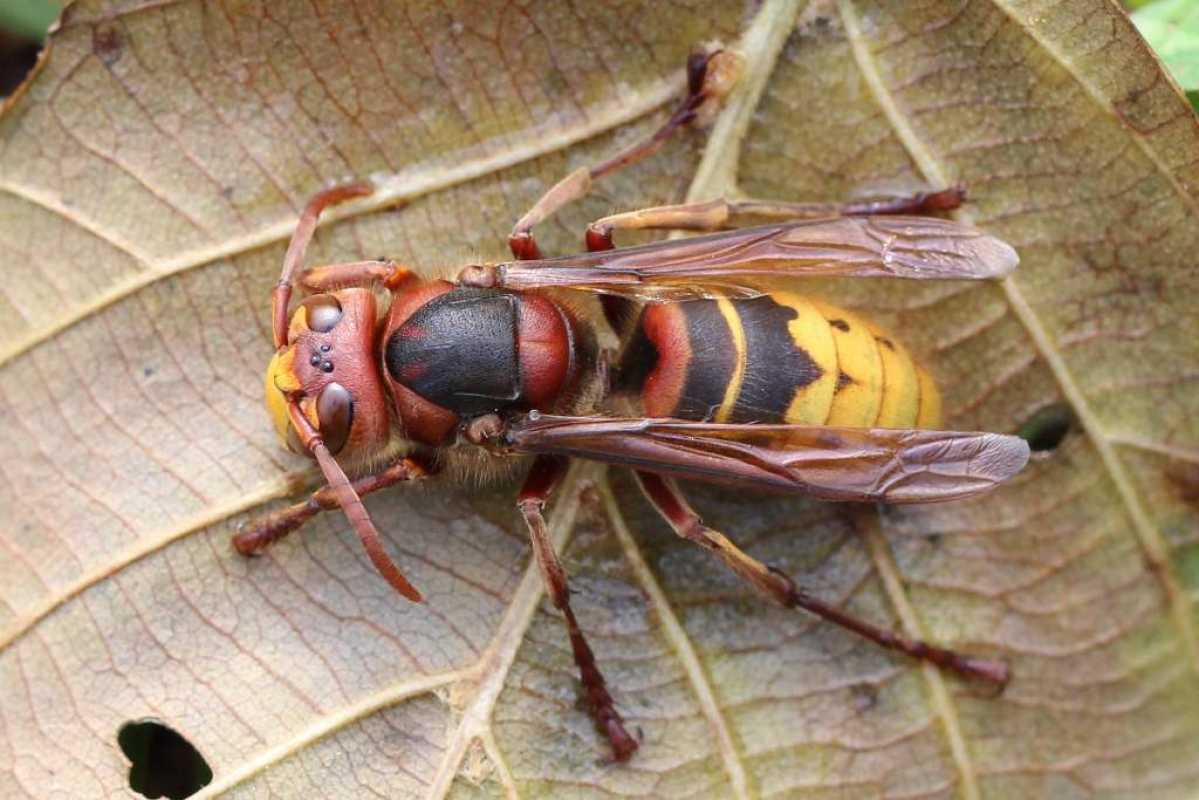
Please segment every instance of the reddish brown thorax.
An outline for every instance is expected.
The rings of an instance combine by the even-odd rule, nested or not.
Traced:
[[[520,293],[453,285],[441,280],[407,285],[394,298],[380,339],[385,376],[407,438],[429,445],[444,444],[465,418],[516,409],[550,409],[571,383],[575,373],[574,326],[566,312],[549,298],[530,292]]]

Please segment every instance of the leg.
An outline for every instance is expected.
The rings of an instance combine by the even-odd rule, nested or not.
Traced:
[[[233,538],[234,547],[240,554],[249,556],[260,552],[272,543],[292,533],[321,511],[339,509],[339,503],[330,487],[326,486],[315,492],[308,500],[274,512],[235,534]],[[379,472],[359,478],[352,483],[352,487],[360,497],[400,482],[424,478],[433,473],[433,470],[413,459],[403,458]]]
[[[324,292],[339,288],[357,286],[367,286],[378,283],[390,290],[395,290],[414,275],[410,270],[391,261],[373,260],[374,261],[351,262],[313,267],[301,272],[296,281],[305,292],[311,293]]]
[[[610,250],[614,247],[613,236],[614,230],[665,229],[700,231],[718,231],[787,220],[810,219],[834,216],[861,216],[891,214],[925,214],[956,209],[964,201],[965,191],[955,187],[935,192],[922,192],[910,196],[874,201],[839,203],[799,203],[753,200],[735,202],[716,200],[700,203],[663,206],[620,213],[603,218],[591,224],[585,232],[588,251]]]
[[[657,475],[638,471],[636,476],[650,502],[680,536],[716,553],[733,571],[765,594],[787,608],[800,608],[852,631],[880,645],[932,663],[943,669],[952,670],[966,677],[988,681],[1001,687],[1007,683],[1009,676],[1007,667],[1002,662],[971,657],[917,640],[911,640],[870,624],[823,602],[797,587],[790,578],[747,555],[720,533],[705,526],[672,481]]]
[[[544,194],[537,202],[515,225],[509,239],[509,246],[517,260],[538,259],[543,256],[532,235],[532,228],[568,204],[587,195],[594,181],[654,154],[680,129],[693,124],[704,125],[709,123],[725,97],[740,77],[741,57],[729,51],[716,50],[692,54],[687,63],[688,94],[670,118],[649,138],[592,167],[583,167],[568,175]]]
[[[372,194],[373,188],[369,184],[360,183],[335,187],[321,192],[311,198],[302,213],[286,252],[280,279],[272,293],[272,319],[274,343],[277,349],[287,345],[288,318],[287,314],[294,276],[302,261],[320,215],[329,206],[338,204],[353,198]]]
[[[638,743],[625,729],[622,718],[616,710],[592,651],[579,627],[571,606],[566,575],[554,550],[542,512],[545,504],[565,471],[566,460],[541,455],[535,461],[518,498],[518,506],[528,526],[533,551],[548,594],[553,603],[564,615],[573,654],[587,698],[590,712],[597,725],[606,735],[612,747],[615,761],[625,762],[638,748]]]

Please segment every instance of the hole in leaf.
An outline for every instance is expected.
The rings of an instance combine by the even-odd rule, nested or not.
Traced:
[[[180,734],[158,721],[148,719],[125,723],[118,733],[118,743],[125,755],[132,763],[129,774],[129,785],[136,792],[152,800],[163,797],[173,800],[182,800],[198,791],[212,781],[213,773],[197,749]]]
[[[0,98],[10,96],[25,79],[35,66],[40,48],[37,44],[13,37],[6,32],[0,31]]]
[[[1071,407],[1065,403],[1054,403],[1037,411],[1020,427],[1016,434],[1027,441],[1031,450],[1035,452],[1045,452],[1055,450],[1076,423],[1076,418]]]

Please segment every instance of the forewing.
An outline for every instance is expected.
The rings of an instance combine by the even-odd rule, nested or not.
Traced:
[[[985,279],[1001,277],[1011,272],[1020,261],[1014,249],[999,239],[954,221],[928,217],[900,216],[835,217],[762,226],[567,257],[507,263],[497,266],[499,284],[509,288],[572,287],[649,299],[681,299],[699,296],[746,296],[759,294],[761,279],[799,277],[886,277],[916,279]]]
[[[830,500],[917,503],[954,500],[984,492],[1014,475],[1028,461],[1029,447],[1018,437],[978,432],[955,432],[900,429],[867,429],[785,425],[741,425],[654,419],[531,415],[512,426],[507,439],[516,452],[563,455],[627,465],[661,474],[705,481],[803,493]]]

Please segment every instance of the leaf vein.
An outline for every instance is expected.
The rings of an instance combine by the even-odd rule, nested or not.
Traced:
[[[110,561],[90,571],[39,604],[0,633],[0,652],[2,652],[39,622],[72,599],[128,566],[162,549],[170,543],[250,509],[293,492],[302,479],[300,475],[280,476],[261,485],[257,489],[235,498],[230,502],[218,505],[188,519],[178,526],[152,538],[141,539]]]
[[[476,666],[479,682],[446,746],[445,753],[426,796],[430,800],[440,800],[448,795],[470,742],[487,734],[490,730],[491,716],[527,629],[531,623],[544,592],[541,574],[530,555],[530,562],[489,647]],[[557,552],[562,552],[573,530],[580,504],[579,489],[584,480],[591,482],[599,481],[607,467],[590,462],[574,462],[558,491],[559,500],[548,520],[553,546]]]
[[[458,163],[428,165],[383,176],[374,176],[376,192],[362,201],[330,209],[321,218],[324,224],[399,205],[556,152],[642,117],[674,99],[681,87],[681,76],[674,74],[651,84],[635,96],[611,104],[581,124],[568,130],[529,136],[528,142],[497,153]],[[251,233],[231,237],[215,244],[192,248],[168,257],[157,258],[137,251],[131,243],[124,242],[115,234],[107,234],[70,212],[48,194],[0,181],[0,189],[54,212],[90,232],[146,265],[149,269],[119,283],[34,330],[0,350],[0,367],[41,343],[159,280],[289,239],[296,223],[291,218],[271,224]]]
[[[725,719],[715,695],[715,691],[683,626],[625,522],[618,503],[607,480],[598,486],[606,513],[627,561],[656,613],[663,634],[674,650],[703,713],[715,736],[720,756],[731,785],[733,796],[740,799],[751,797],[748,777],[729,725]]]
[[[238,769],[219,776],[201,791],[191,796],[192,800],[206,800],[224,793],[318,741],[360,720],[400,702],[470,678],[475,674],[475,666],[406,680],[385,688],[337,711],[318,716],[313,723],[296,735],[265,750],[241,764]]]

